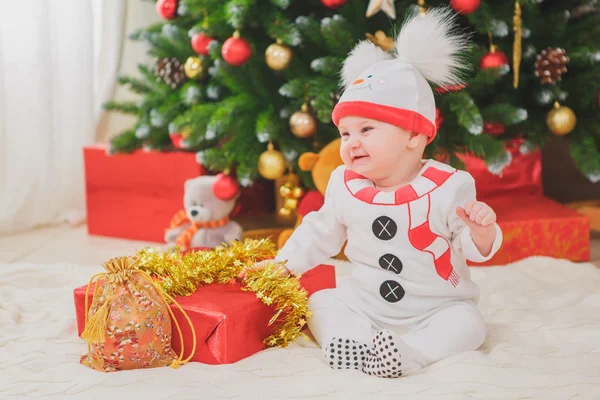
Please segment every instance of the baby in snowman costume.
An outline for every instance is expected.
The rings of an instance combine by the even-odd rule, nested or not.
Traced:
[[[395,55],[390,55],[367,41],[360,42],[345,61],[342,73],[345,90],[333,112],[332,118],[342,137],[341,156],[344,163],[332,173],[321,209],[306,216],[275,259],[282,262],[282,273],[303,273],[336,255],[347,239],[345,253],[351,264],[351,278],[338,283],[336,288],[317,292],[309,298],[312,315],[307,324],[323,351],[325,362],[335,369],[356,369],[375,376],[392,378],[409,374],[446,357],[478,349],[485,340],[486,328],[477,306],[479,290],[470,278],[466,260],[482,262],[491,258],[501,245],[502,235],[493,209],[476,199],[475,184],[470,174],[433,160],[422,160],[424,149],[436,135],[434,96],[429,84],[444,85],[459,83],[458,73],[464,66],[459,57],[466,45],[466,38],[452,33],[453,13],[439,9],[430,9],[427,13],[410,17],[404,24],[396,40]]]

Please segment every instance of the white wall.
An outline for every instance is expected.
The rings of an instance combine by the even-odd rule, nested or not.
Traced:
[[[123,38],[123,49],[119,74],[131,75],[139,77],[137,70],[137,63],[148,63],[152,58],[146,55],[147,47],[146,42],[133,41],[128,38],[128,35],[136,30],[161,20],[157,14],[155,8],[155,2],[146,0],[127,0],[127,10],[125,30],[125,34]],[[114,112],[107,113],[105,111],[99,124],[97,137],[99,142],[105,142],[111,137],[132,126],[135,122],[135,117]],[[125,87],[117,86],[113,96],[113,100],[120,101],[130,101],[140,97],[128,91]]]

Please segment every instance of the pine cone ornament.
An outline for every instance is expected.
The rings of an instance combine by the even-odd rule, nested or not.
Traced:
[[[553,84],[560,80],[563,73],[567,72],[566,64],[567,64],[569,60],[564,49],[560,48],[552,48],[548,47],[542,51],[536,58],[535,67],[535,75],[540,78],[543,84]]]
[[[184,64],[175,58],[166,58],[160,59],[156,62],[154,71],[157,81],[163,81],[174,89],[178,87],[184,83],[188,79],[185,73]]]

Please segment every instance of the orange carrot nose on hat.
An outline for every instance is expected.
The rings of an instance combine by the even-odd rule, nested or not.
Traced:
[[[451,30],[455,22],[456,14],[449,9],[442,8],[431,9],[424,14],[415,14],[410,16],[403,25],[397,37],[393,54],[387,53],[367,40],[360,42],[352,51],[344,63],[342,73],[344,91],[332,114],[333,123],[337,126],[343,116],[361,116],[395,125],[406,130],[423,134],[429,138],[428,143],[432,141],[436,134],[435,113],[435,101],[429,82],[435,85],[461,84],[459,73],[468,68],[468,64],[462,61],[461,57],[467,46],[467,36],[460,34],[453,34]]]

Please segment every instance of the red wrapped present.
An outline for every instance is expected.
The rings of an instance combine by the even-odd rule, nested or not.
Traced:
[[[486,262],[471,265],[477,266],[504,265],[531,256],[545,256],[566,259],[573,261],[588,261],[590,257],[590,222],[589,218],[561,204],[542,196],[494,196],[483,200],[494,209],[497,214],[498,223],[503,233],[503,244],[494,257]]]
[[[186,180],[206,173],[205,169],[197,163],[195,154],[188,152],[177,152],[137,151],[131,154],[107,155],[105,145],[84,147],[84,155],[88,234],[164,243],[164,233],[170,222],[171,217],[183,207],[184,184]],[[273,189],[267,181],[256,181],[252,188],[244,188],[240,197],[241,208],[240,215],[247,215],[265,213],[273,210]]]
[[[512,159],[510,163],[497,175],[490,172],[485,161],[471,154],[456,154],[465,165],[464,169],[470,173],[475,178],[477,194],[478,198],[487,198],[498,195],[502,196],[543,195],[542,176],[542,166],[541,151],[537,150],[526,153],[521,153],[522,140],[514,140],[506,142],[506,149],[511,155]]]
[[[213,284],[199,287],[197,291],[189,296],[176,297],[176,300],[186,312],[194,325],[197,342],[196,354],[190,360],[209,364],[227,364],[236,362],[266,348],[263,340],[269,336],[272,328],[268,325],[275,312],[273,308],[262,303],[253,292],[242,291],[239,283],[224,285]],[[307,272],[301,277],[300,282],[310,295],[319,290],[335,287],[335,271],[333,266],[321,265]],[[77,320],[78,336],[83,331],[85,322],[85,296],[87,285],[74,289],[74,297]],[[175,306],[170,305],[182,330],[184,341],[184,359],[189,356],[192,345],[192,332],[184,316]],[[179,355],[181,344],[175,325],[173,327],[172,347]],[[92,305],[93,286],[89,295],[89,305]]]

